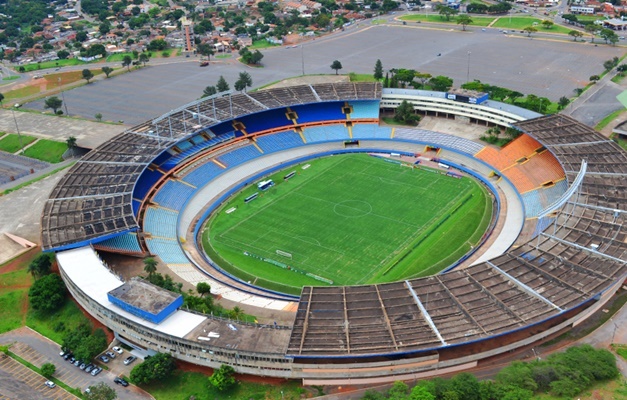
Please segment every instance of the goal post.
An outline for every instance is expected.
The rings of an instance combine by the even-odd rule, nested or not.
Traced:
[[[287,258],[292,259],[292,254],[281,250],[276,249],[276,254]]]

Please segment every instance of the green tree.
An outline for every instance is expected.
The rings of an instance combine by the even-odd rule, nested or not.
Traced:
[[[343,68],[341,62],[337,60],[334,60],[331,65],[330,68],[334,70],[335,70],[336,75],[338,75],[338,71]]]
[[[100,382],[95,385],[89,386],[89,393],[84,393],[84,398],[87,400],[113,400],[117,399],[117,395],[114,389],[108,386],[105,382]]]
[[[563,96],[559,98],[558,103],[558,107],[561,111],[562,110],[570,103],[570,100],[565,96]]]
[[[146,64],[147,63],[148,63],[150,59],[149,55],[146,53],[141,53],[139,56],[139,62],[143,64],[145,68]]]
[[[48,379],[52,377],[56,370],[56,366],[54,364],[50,363],[45,363],[41,366],[40,371],[41,375]]]
[[[461,14],[457,16],[457,23],[458,25],[462,25],[464,32],[466,26],[472,24],[473,20],[471,18],[468,14]]]
[[[252,85],[252,79],[249,73],[244,71],[239,73],[239,77],[237,81],[235,82],[234,87],[236,90],[241,91],[245,91],[247,87],[253,86]]]
[[[30,263],[28,267],[28,272],[34,277],[32,278],[38,279],[44,276],[49,274],[52,266],[51,255],[48,253],[41,253]]]
[[[593,75],[589,77],[589,80],[594,83],[595,82],[599,81],[600,80],[600,76],[598,75]]]
[[[130,71],[130,65],[131,65],[133,60],[132,60],[131,56],[127,55],[126,54],[123,58],[122,62],[122,66],[125,67],[127,67],[127,70]]]
[[[394,116],[394,120],[410,125],[414,125],[420,120],[419,116],[415,115],[413,105],[406,100],[403,100],[400,105],[396,108]]]
[[[96,113],[94,117],[95,117],[98,122],[101,122],[103,117],[104,116],[100,113]]]
[[[134,367],[130,374],[131,381],[136,384],[148,384],[155,381],[160,381],[169,377],[176,368],[174,360],[170,354],[160,353],[146,358],[144,362]]]
[[[143,260],[144,266],[144,270],[149,276],[153,275],[156,271],[158,262],[154,258],[150,257],[148,257]]]
[[[88,69],[83,69],[82,72],[82,78],[86,80],[89,85],[90,81],[94,76],[92,72]]]
[[[624,76],[624,74],[627,70],[627,64],[622,64],[618,66],[617,65],[617,70],[621,76]],[[0,98],[0,105],[1,103],[1,102],[3,98]]]
[[[48,98],[47,98],[44,103],[44,108],[47,109],[52,109],[55,114],[56,114],[58,109],[62,108],[63,101],[57,97],[56,96],[52,96]]]
[[[432,77],[429,81],[430,86],[431,86],[434,91],[445,91],[449,90],[452,86],[454,81],[450,78],[445,76],[439,75],[441,76]]]
[[[545,29],[551,29],[553,27],[554,23],[552,20],[543,20],[541,23]]]
[[[229,85],[223,76],[221,75],[217,83],[216,88],[218,92],[223,92],[231,90]]]
[[[522,29],[526,32],[527,32],[528,37],[531,37],[531,34],[537,32],[537,28],[536,28],[533,26],[529,26]]]
[[[235,385],[236,381],[234,376],[235,370],[231,366],[222,364],[219,369],[215,370],[213,374],[208,378],[210,385],[217,390],[222,392],[227,390]]]
[[[29,290],[29,301],[32,308],[36,311],[46,314],[52,313],[61,307],[65,301],[66,289],[64,284],[60,276],[55,274],[49,274],[35,281]]]
[[[380,81],[383,79],[383,68],[382,63],[380,59],[377,59],[374,69],[374,75],[373,75],[375,80]]]
[[[388,394],[388,400],[404,400],[407,398],[408,390],[408,385],[401,381],[395,381],[391,388],[389,389]]]
[[[572,36],[574,41],[577,41],[577,39],[583,36],[583,33],[577,30],[572,30],[567,34],[570,36]]]
[[[76,137],[72,136],[69,136],[66,140],[66,144],[69,150],[71,150],[72,156],[73,158],[76,145],[77,141]]]
[[[211,288],[209,284],[205,282],[199,282],[196,286],[196,291],[203,297],[206,295],[211,293]]]
[[[451,21],[450,20],[451,15],[454,15],[458,13],[458,11],[444,4],[438,4],[435,6],[435,10],[438,11],[439,15],[447,21]]]
[[[57,56],[60,58],[58,59],[66,59],[68,58],[70,53],[66,50],[60,50],[57,52]]]
[[[167,42],[163,39],[154,39],[156,40],[152,40],[148,46],[148,50],[153,51],[160,51],[165,50],[168,46]]]
[[[428,73],[426,73],[416,72],[415,76],[421,83],[421,87],[424,88],[428,80],[432,78],[432,75]]]
[[[202,43],[197,46],[197,52],[202,56],[208,57],[207,58],[207,60],[210,60],[211,55],[214,55],[214,51],[212,45],[208,43]]]
[[[77,347],[73,350],[75,357],[81,360],[90,360],[107,348],[107,339],[105,334],[102,329],[96,329],[93,333],[83,337]]]
[[[514,361],[512,364],[500,370],[496,377],[496,382],[502,385],[508,386],[512,386],[531,391],[537,390],[537,385],[532,376],[532,371],[529,364],[518,361]]]
[[[206,97],[214,95],[217,93],[217,90],[215,86],[211,85],[212,86],[208,86],[203,90],[203,94],[202,97]]]
[[[431,393],[425,387],[416,385],[412,390],[409,397],[409,400],[436,400],[436,397]]]
[[[594,42],[595,35],[598,30],[598,27],[594,24],[590,23],[592,24],[589,24],[585,25],[585,29],[591,36],[591,43],[595,43]]]
[[[109,78],[109,76],[114,70],[113,68],[106,66],[101,68],[102,72],[106,75],[106,78]]]
[[[476,377],[469,373],[460,373],[451,378],[451,385],[454,391],[459,395],[460,399],[469,400],[481,400],[481,389],[478,381]]]
[[[0,107],[2,107],[2,103],[5,97],[1,92],[0,94]]]

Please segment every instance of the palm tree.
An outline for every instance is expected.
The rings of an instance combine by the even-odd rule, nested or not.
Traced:
[[[148,272],[149,277],[153,275],[156,271],[157,267],[157,261],[153,258],[152,257],[148,257],[143,260],[144,264],[144,270],[147,274]]]
[[[72,153],[72,157],[74,157],[74,150],[76,146],[77,139],[73,136],[69,136],[66,140],[66,144],[68,148],[69,149],[70,149]]]

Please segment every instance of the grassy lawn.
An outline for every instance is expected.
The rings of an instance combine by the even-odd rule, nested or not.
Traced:
[[[491,216],[491,204],[483,188],[469,178],[456,179],[427,170],[406,168],[363,154],[322,158],[309,163],[311,167],[294,166],[270,177],[279,184],[260,194],[257,199],[247,204],[242,200],[258,191],[254,184],[240,192],[215,213],[203,238],[205,248],[211,256],[227,261],[222,267],[247,280],[256,280],[257,285],[298,293],[302,285],[341,284],[363,284],[394,281],[410,277],[421,276],[449,265],[476,245],[488,224]],[[297,170],[297,176],[282,184],[284,174]],[[228,214],[224,211],[237,206],[237,211]]]
[[[21,148],[19,136],[16,134],[8,134],[0,139],[0,150],[11,153],[15,153]],[[36,140],[37,138],[30,136],[25,135],[21,135],[22,141],[22,145],[26,146]]]
[[[24,325],[22,309],[28,300],[28,291],[27,287],[22,289],[0,289],[0,334],[20,327]],[[0,276],[3,280],[6,274]]]
[[[274,47],[278,47],[280,45],[271,43],[264,39],[265,40],[257,40],[253,42],[252,46],[248,47],[251,49],[262,49]]]
[[[4,95],[6,100],[18,99],[35,95],[46,90],[58,89],[60,86],[73,83],[80,81],[83,81],[82,75],[82,71],[69,71],[67,72],[63,72],[51,73],[43,75],[41,79],[36,80],[36,83],[28,86],[6,92]],[[93,69],[89,68],[95,77],[103,73],[100,68]]]
[[[448,21],[443,17],[439,15],[433,14],[426,15],[422,14],[411,14],[402,16],[398,19],[405,21],[439,23],[444,23],[457,24],[456,16],[451,16],[450,20]],[[488,26],[494,19],[493,17],[471,16],[472,22],[471,26]]]
[[[619,137],[615,134],[613,134],[609,137],[612,139],[616,141],[622,149],[623,148],[626,152],[627,150],[627,140],[623,139]]]
[[[546,29],[541,25],[542,19],[530,17],[500,17],[493,25],[493,27],[500,28],[511,29],[520,31],[527,27],[532,26],[534,22],[538,24],[534,27],[540,32],[545,33],[557,33],[568,34],[572,29],[557,25],[553,25],[550,29]]]
[[[19,76],[17,75],[13,75],[9,76],[2,78],[3,81],[9,81],[19,79]]]
[[[43,317],[29,308],[26,317],[26,325],[45,336],[58,343],[62,343],[64,332],[72,330],[83,324],[91,325],[91,323],[81,312],[77,305],[68,298],[62,308],[53,314]]]
[[[376,82],[376,80],[373,75],[374,74],[359,74],[351,72],[350,74],[349,72],[349,77],[351,82]]]
[[[208,383],[208,376],[204,374],[196,372],[187,372],[177,371],[173,376],[157,384],[141,387],[148,392],[157,400],[186,400],[193,396],[198,400],[231,399],[235,400],[244,399],[264,400],[265,399],[278,399],[293,400],[300,399],[301,394],[305,392],[296,382],[288,382],[278,385],[267,385],[238,381],[237,386],[233,389],[224,393],[210,389]]]
[[[128,52],[126,53],[118,53],[110,55],[106,58],[106,62],[122,62],[125,56],[130,56],[134,61],[136,60],[132,52]],[[150,51],[150,58],[157,58],[170,57],[177,49],[168,49],[161,51]],[[164,55],[165,52],[168,55]]]
[[[48,61],[34,64],[27,64],[23,66],[26,72],[46,69],[53,68],[68,66],[81,65],[88,64],[84,62],[74,58],[68,59],[52,61]],[[19,67],[16,68],[19,69]]]
[[[40,93],[41,89],[40,86],[26,86],[21,88],[9,91],[4,93],[5,101],[9,100],[22,98]]]
[[[388,21],[385,19],[373,19],[372,21],[371,19],[371,24],[375,25],[382,24],[386,23]]]
[[[31,147],[25,150],[25,156],[48,162],[53,163],[57,163],[63,161],[62,156],[67,149],[66,143],[49,140],[45,139],[41,139]]]
[[[595,129],[599,131],[603,129],[609,124],[613,121],[621,114],[626,111],[623,109],[614,111],[605,117],[596,125]]]

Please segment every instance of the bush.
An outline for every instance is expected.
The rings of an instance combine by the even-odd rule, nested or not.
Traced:
[[[234,375],[234,369],[230,366],[226,365],[222,365],[219,369],[215,370],[213,374],[209,378],[209,382],[212,387],[219,391],[225,391],[229,389],[235,385],[236,381]]]
[[[43,277],[35,282],[29,290],[29,300],[32,308],[36,311],[44,313],[52,313],[61,307],[65,301],[66,289],[61,277],[55,274],[51,274]]]
[[[159,353],[154,356],[148,357],[147,356],[144,362],[134,367],[130,374],[130,378],[133,383],[140,384],[147,384],[156,381],[162,380],[170,376],[176,367],[174,360],[170,354]]]
[[[48,379],[52,377],[56,370],[56,366],[54,364],[50,363],[46,363],[41,366],[40,371],[41,375]]]

